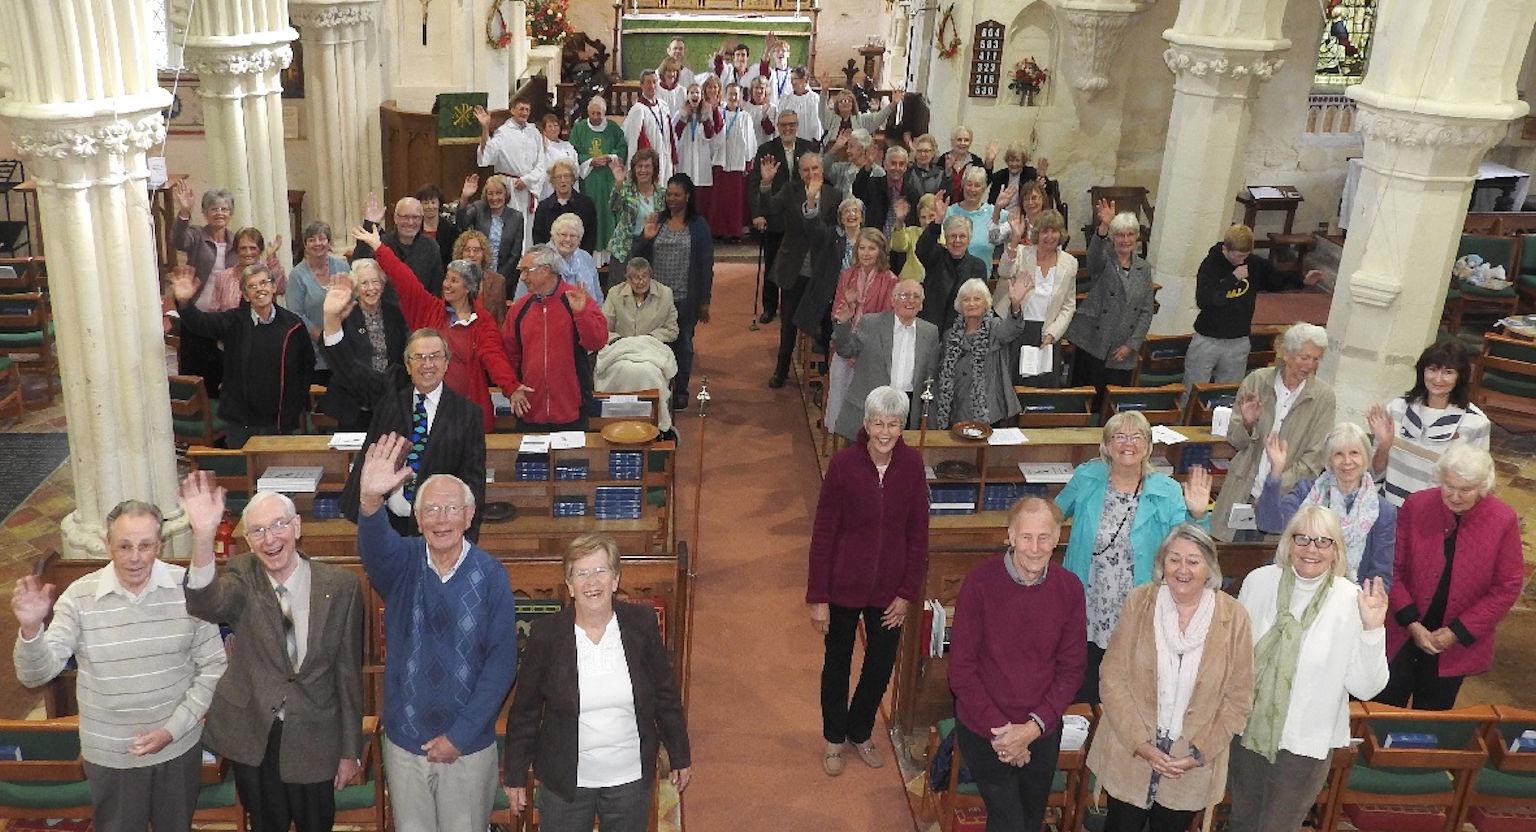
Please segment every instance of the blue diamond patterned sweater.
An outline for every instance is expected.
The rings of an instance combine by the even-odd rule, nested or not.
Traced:
[[[462,755],[477,752],[493,744],[495,721],[516,676],[516,636],[513,593],[504,567],[490,555],[474,545],[452,578],[443,583],[428,563],[424,538],[402,538],[391,527],[382,509],[358,519],[358,550],[369,579],[384,602],[386,655],[383,723],[387,738],[402,748],[421,755],[421,745],[444,733]]]

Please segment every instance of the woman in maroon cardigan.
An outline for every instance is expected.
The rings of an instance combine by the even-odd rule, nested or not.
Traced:
[[[833,456],[822,486],[811,540],[807,600],[813,627],[824,635],[825,657],[820,681],[824,739],[823,768],[830,777],[841,773],[843,744],[851,741],[861,760],[878,769],[885,762],[871,740],[875,717],[893,668],[903,622],[919,597],[926,567],[928,531],[928,505],[925,469],[920,453],[901,441],[909,404],[905,394],[887,385],[871,390],[864,402],[864,425],[854,444]],[[864,661],[851,703],[847,693],[856,629],[862,616],[866,638]]]
[[[1459,442],[1446,451],[1434,469],[1439,488],[1413,492],[1398,511],[1396,549],[1386,649],[1390,660],[1390,680],[1376,701],[1424,710],[1451,709],[1465,676],[1485,672],[1492,663],[1496,627],[1519,596],[1524,578],[1519,519],[1512,507],[1490,494],[1495,481],[1494,464],[1487,450]]]

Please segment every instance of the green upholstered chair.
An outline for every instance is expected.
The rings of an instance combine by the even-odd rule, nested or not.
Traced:
[[[1444,813],[1443,832],[1460,832],[1466,812],[1466,795],[1488,759],[1485,728],[1497,718],[1491,706],[1478,706],[1447,711],[1423,711],[1397,708],[1375,703],[1363,703],[1364,718],[1359,722],[1364,735],[1359,758],[1351,769],[1341,799],[1344,811],[1359,828],[1366,812],[1401,807],[1411,811],[1433,806]],[[1437,747],[1426,749],[1392,748],[1385,745],[1388,734],[1401,732],[1434,734],[1439,740]]]
[[[1076,830],[1088,797],[1086,758],[1098,716],[1093,706],[1085,704],[1073,704],[1065,713],[1082,716],[1091,722],[1089,739],[1080,749],[1059,752],[1046,807],[1058,813],[1056,829]],[[961,751],[956,743],[950,766],[948,788],[935,794],[931,789],[925,789],[930,807],[938,815],[940,832],[952,832],[957,810],[969,807],[986,808],[974,783],[959,783],[959,774],[964,765]],[[941,741],[952,733],[956,722],[955,718],[947,718],[930,727],[927,760],[932,761]]]
[[[1096,415],[1091,408],[1096,391],[1092,386],[1061,388],[1047,388],[1015,386],[1014,390],[1019,399],[1021,410],[1018,416],[1018,426],[1024,428],[1068,427],[1089,427],[1095,425]]]
[[[0,295],[0,355],[22,361],[23,370],[41,373],[47,382],[47,395],[50,404],[59,387],[57,353],[54,341],[54,330],[46,296],[39,291]]]
[[[1101,415],[1101,424],[1107,423],[1108,419],[1121,410],[1138,410],[1154,425],[1176,425],[1182,421],[1183,409],[1179,400],[1183,392],[1183,384],[1169,384],[1155,387],[1147,387],[1108,385],[1103,400]]]
[[[206,757],[201,772],[201,785],[193,818],[195,827],[204,828],[211,823],[223,825],[233,824],[237,832],[244,832],[248,829],[246,813],[239,800],[235,785],[233,768],[227,760],[219,759],[208,762]]]
[[[1519,299],[1517,311],[1528,313],[1536,311],[1536,233],[1520,236],[1520,254],[1518,270],[1511,276],[1515,283],[1514,288]]]
[[[1143,342],[1137,366],[1132,377],[1132,386],[1150,387],[1183,383],[1185,358],[1193,334],[1177,335],[1148,335]]]
[[[1208,426],[1212,424],[1212,411],[1219,406],[1234,407],[1239,384],[1202,383],[1195,385],[1185,405],[1183,423],[1187,425]]]
[[[1467,820],[1481,832],[1490,832],[1505,827],[1496,816],[1515,810],[1524,816],[1536,810],[1536,752],[1509,752],[1510,745],[1526,731],[1536,730],[1536,711],[1495,704],[1496,720],[1484,727],[1485,740],[1489,753],[1488,763],[1477,773],[1467,797]],[[1529,828],[1530,819],[1521,819],[1520,828]]]
[[[1473,368],[1468,395],[1493,421],[1508,429],[1517,430],[1536,429],[1536,342],[1511,336],[1489,333],[1484,337],[1483,354]]]
[[[1469,313],[1502,316],[1514,314],[1519,301],[1515,286],[1497,290],[1486,289],[1461,281],[1451,281],[1448,285],[1444,310],[1447,327],[1452,334],[1460,333],[1463,317]],[[1517,281],[1521,259],[1521,237],[1469,235],[1463,234],[1455,259],[1471,254],[1477,254],[1490,264],[1504,266],[1508,280]]]
[[[344,826],[354,826],[382,830],[386,828],[385,792],[382,771],[382,750],[379,746],[380,727],[379,718],[371,715],[363,717],[364,746],[362,760],[362,768],[352,782],[335,792],[336,824]],[[505,799],[503,792],[498,787],[497,792]]]
[[[92,817],[91,799],[80,757],[78,717],[64,717],[50,720],[0,720],[0,745],[15,746],[21,759],[0,759],[0,819],[83,819]]]
[[[225,425],[216,415],[217,402],[208,397],[203,379],[199,376],[170,375],[169,385],[175,442],[180,447],[197,446],[211,446],[224,437]]]

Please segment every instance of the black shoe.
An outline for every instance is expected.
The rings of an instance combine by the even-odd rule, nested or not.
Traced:
[[[768,383],[769,388],[774,389],[779,389],[783,387],[786,381],[786,375],[775,373],[770,379]]]
[[[690,399],[686,393],[673,395],[671,402],[671,409],[674,413],[683,411],[688,408]]]
[[[764,311],[758,319],[758,324],[765,325],[769,324],[775,320],[775,313],[771,311]]]

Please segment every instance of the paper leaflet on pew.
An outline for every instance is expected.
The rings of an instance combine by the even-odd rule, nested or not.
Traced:
[[[362,449],[366,439],[366,432],[338,432],[333,434],[327,444],[328,448],[335,450],[350,451],[357,451]]]

